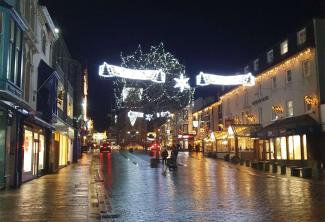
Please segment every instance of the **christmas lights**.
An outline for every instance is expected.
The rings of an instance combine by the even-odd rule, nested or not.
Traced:
[[[223,75],[217,75],[200,72],[200,74],[196,76],[196,84],[200,86],[204,86],[212,84],[215,85],[238,85],[251,86],[255,85],[255,77],[250,73],[243,75],[233,75],[229,76]]]
[[[141,100],[142,98],[143,89],[141,88],[128,87],[124,87],[122,91],[122,98],[123,102],[125,102],[129,96],[130,94],[134,94],[138,96],[137,100]]]
[[[180,88],[180,92],[183,92],[185,88],[186,89],[190,89],[190,85],[188,84],[189,78],[185,78],[183,74],[181,73],[180,77],[179,78],[175,78],[173,79],[177,82],[176,83],[174,87],[175,88]]]
[[[152,81],[139,81],[135,79],[125,78],[115,78],[113,81],[113,85],[117,108],[137,109],[139,108],[147,113],[151,113],[156,117],[156,113],[167,109],[171,111],[178,110],[188,105],[192,98],[194,93],[192,89],[180,91],[179,88],[174,88],[176,79],[185,79],[185,67],[170,53],[165,51],[163,44],[159,44],[158,46],[152,46],[147,53],[143,53],[140,46],[133,54],[127,56],[121,55],[122,60],[121,67],[134,70],[161,70],[165,75],[163,76],[165,81],[162,83],[158,84]],[[135,93],[123,93],[123,88],[142,88],[142,94],[141,98]],[[182,73],[184,78],[180,78]],[[184,89],[188,87],[185,85]]]
[[[145,114],[141,112],[129,111],[128,114],[129,119],[132,126],[134,126],[135,122],[136,122],[137,118],[142,118],[144,115]]]
[[[166,78],[166,74],[160,69],[156,70],[152,70],[148,69],[149,70],[143,69],[132,69],[111,65],[110,65],[105,62],[99,67],[99,76],[104,77],[119,77],[128,79],[139,80],[149,80],[153,82],[160,83],[164,83]]]

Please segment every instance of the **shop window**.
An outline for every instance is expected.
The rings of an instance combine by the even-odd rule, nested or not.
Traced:
[[[304,28],[298,32],[297,35],[297,41],[298,45],[301,45],[305,43],[306,41],[306,29]]]
[[[272,63],[274,58],[273,54],[273,50],[271,50],[267,52],[267,63]]]
[[[292,117],[294,114],[294,112],[293,101],[287,101],[287,115],[288,117]]]
[[[290,136],[288,137],[289,153],[289,159],[292,160],[301,160],[301,149],[300,136],[298,135],[294,135],[296,136]]]
[[[26,172],[31,172],[32,170],[32,163],[33,145],[33,134],[31,131],[27,130],[25,130],[24,133],[24,144],[23,149],[24,153],[23,171]]]
[[[307,145],[307,141],[306,134],[304,134],[303,137],[303,148],[304,160],[307,160],[308,158]]]
[[[275,154],[274,141],[273,139],[270,139],[270,144],[269,142],[270,150],[270,159],[274,159],[275,158]]]
[[[286,137],[277,137],[279,138],[275,138],[276,157],[278,160],[282,159],[284,159],[282,160],[287,159],[286,142]]]
[[[310,61],[308,60],[304,61],[303,61],[302,65],[303,71],[303,76],[305,77],[309,77],[311,73],[310,66]]]
[[[288,40],[284,41],[283,41],[280,46],[281,55],[283,55],[287,53],[288,51]]]
[[[44,154],[45,146],[45,142],[44,135],[40,135],[39,140],[39,163],[38,161],[39,165],[38,168],[39,170],[43,170],[44,168],[44,158],[45,152]]]

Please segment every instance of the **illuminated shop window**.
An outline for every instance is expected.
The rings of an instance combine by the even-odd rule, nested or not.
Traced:
[[[23,167],[24,172],[31,172],[32,170],[32,161],[33,143],[33,133],[31,131],[27,130],[25,130],[24,141],[24,169]]]
[[[303,148],[304,156],[304,160],[307,160],[308,159],[307,144],[307,139],[305,133],[303,136]]]
[[[39,164],[38,169],[40,170],[44,169],[44,156],[45,142],[44,135],[40,135],[39,140]]]

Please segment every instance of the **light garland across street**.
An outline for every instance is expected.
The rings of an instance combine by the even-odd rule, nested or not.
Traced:
[[[202,86],[211,85],[209,84],[216,85],[235,85],[254,86],[255,84],[255,77],[250,73],[239,75],[221,75],[209,74],[201,72],[196,77],[196,85]]]
[[[136,69],[131,69],[112,65],[108,64],[105,61],[99,68],[99,76],[104,77],[117,77],[136,80],[147,80],[158,83],[164,83],[166,78],[166,74],[160,69],[156,70]]]

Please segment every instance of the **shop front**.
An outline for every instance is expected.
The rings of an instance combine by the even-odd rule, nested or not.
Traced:
[[[319,138],[321,134],[320,126],[317,121],[306,115],[303,116],[297,117],[277,121],[261,130],[257,135],[259,138],[257,146],[257,156],[259,160],[268,160],[282,162],[288,165],[296,165],[305,164],[309,160],[317,158],[322,148]]]
[[[23,163],[22,182],[30,180],[36,177],[44,174],[45,162],[45,151],[46,147],[44,130],[38,127],[29,125],[24,125],[24,140],[22,149],[23,157]]]
[[[194,146],[194,135],[190,134],[179,134],[178,137],[178,143],[180,144],[181,148],[181,150],[188,150],[193,148]]]

